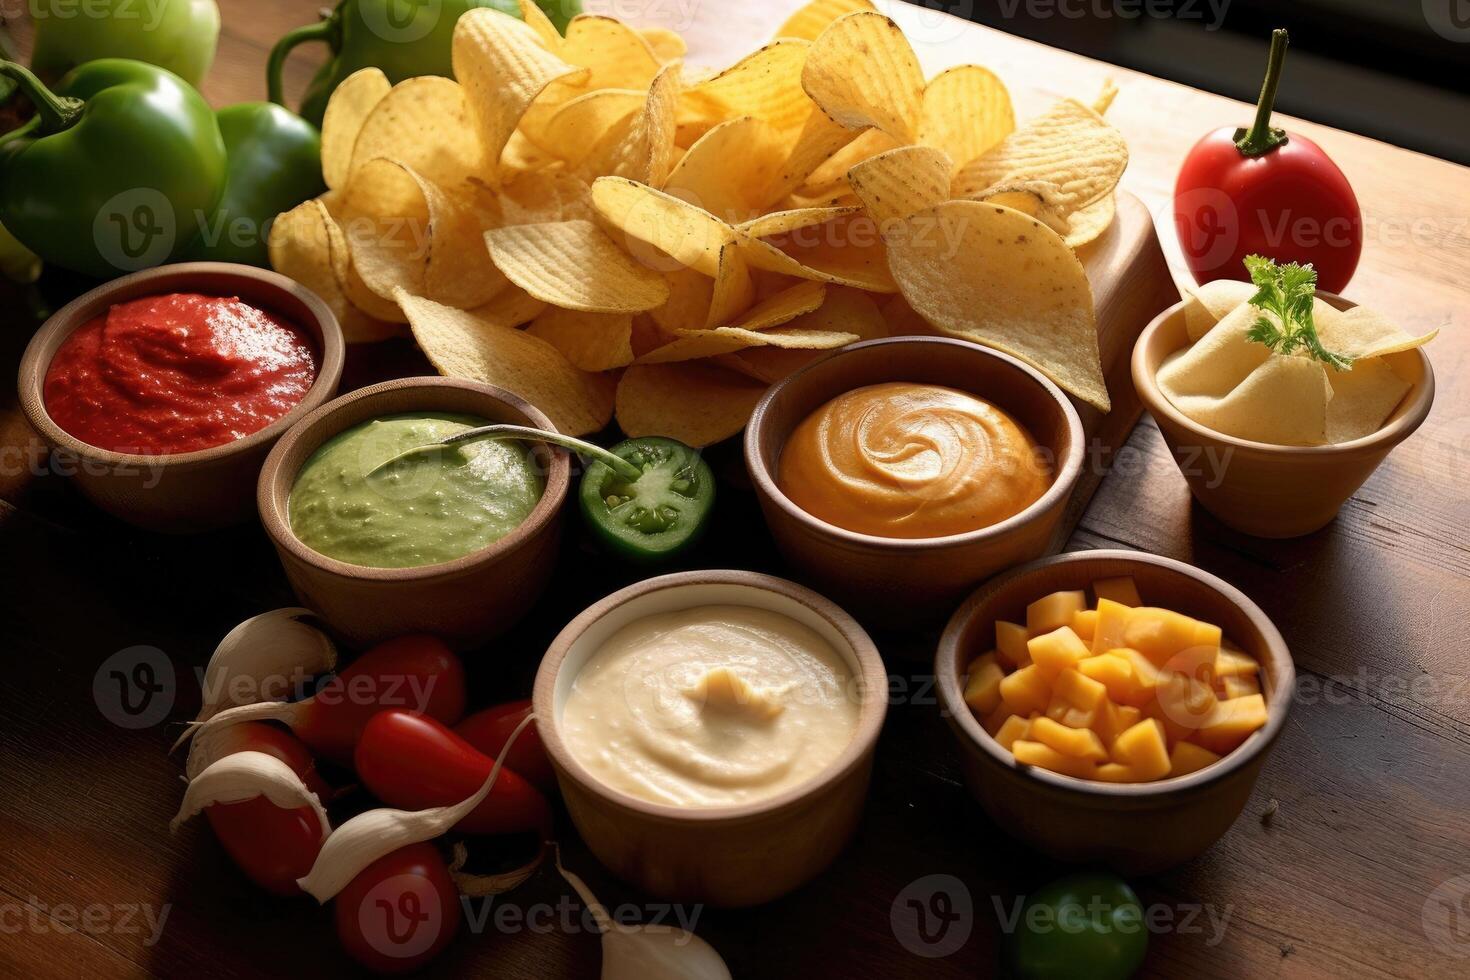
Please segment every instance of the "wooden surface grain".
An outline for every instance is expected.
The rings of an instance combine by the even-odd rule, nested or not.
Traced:
[[[1301,678],[1287,729],[1268,762],[1246,813],[1223,840],[1194,863],[1136,884],[1159,919],[1145,973],[1158,976],[1463,977],[1470,963],[1470,739],[1470,663],[1463,624],[1470,601],[1470,340],[1465,335],[1470,277],[1470,170],[1349,134],[1287,119],[1325,147],[1356,186],[1368,231],[1362,266],[1346,295],[1390,313],[1408,329],[1444,328],[1430,350],[1441,389],[1428,423],[1389,459],[1326,530],[1296,541],[1258,541],[1229,532],[1195,507],[1154,426],[1145,419],[1110,466],[1069,547],[1129,546],[1179,558],[1221,575],[1251,596],[1280,626]],[[321,976],[351,973],[334,943],[329,914],[307,900],[275,901],[250,888],[199,824],[171,837],[164,829],[181,793],[178,762],[164,756],[177,725],[198,707],[198,671],[222,633],[245,616],[291,601],[274,556],[258,527],[180,539],[154,537],[98,517],[49,469],[7,392],[0,404],[0,595],[7,658],[0,731],[0,976]],[[857,843],[818,881],[776,904],[738,913],[702,910],[696,927],[728,960],[736,976],[967,977],[993,975],[1010,901],[1061,871],[1009,842],[959,787],[954,750],[926,682],[935,636],[879,636],[897,694],[880,746],[869,810]],[[1023,119],[1057,95],[1089,96],[1110,76],[1123,88],[1108,117],[1125,132],[1133,156],[1123,185],[1148,203],[1178,274],[1178,253],[1164,210],[1179,161],[1199,134],[1248,118],[1239,103],[974,27],[919,8],[894,9],[930,72],[968,60],[989,66],[1010,83]],[[434,974],[526,978],[596,975],[599,945],[556,875],[544,872],[496,905],[486,928],[457,940]],[[562,557],[566,572],[523,628],[471,661],[476,703],[526,695],[540,652],[566,619],[633,576],[584,552],[571,534]],[[670,3],[609,0],[602,6],[684,30],[695,61],[717,65],[762,41],[796,0]],[[302,0],[222,0],[225,28],[217,65],[204,90],[217,103],[264,97],[264,52],[286,28],[310,20],[317,3]],[[723,446],[712,457],[727,485],[720,530],[698,556],[700,565],[782,570],[764,537],[735,452]],[[139,728],[121,726],[108,667],[155,659],[168,722]],[[928,899],[938,883],[966,915],[969,937],[946,957],[926,958],[908,898]],[[567,831],[567,864],[586,875],[605,903],[651,914],[646,899],[602,873]],[[411,348],[386,344],[351,365],[357,383],[418,365]],[[26,338],[5,330],[0,355],[12,367]],[[288,78],[298,91],[312,70],[308,58],[292,59]],[[336,805],[348,813],[365,802],[351,796]]]

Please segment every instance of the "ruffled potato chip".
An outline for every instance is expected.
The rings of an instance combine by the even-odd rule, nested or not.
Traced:
[[[688,93],[689,103],[715,118],[731,118],[749,116],[762,120],[780,135],[793,137],[804,124],[811,110],[811,102],[802,90],[801,79],[811,45],[804,41],[787,39],[773,42],[745,57],[732,66],[690,87]]]
[[[467,311],[458,310],[400,291],[394,299],[407,315],[416,341],[440,374],[500,386],[526,399],[546,414],[558,431],[572,435],[581,435],[599,431],[611,420],[615,387],[609,375],[584,372],[575,368],[556,347],[539,337]]]
[[[1116,197],[1112,193],[1069,215],[1063,237],[1067,245],[1075,250],[1080,249],[1102,237],[1116,217]]]
[[[535,0],[519,0],[520,19],[532,28],[549,50],[556,52],[560,50],[563,40],[561,33]]]
[[[665,192],[694,205],[728,222],[747,220],[760,210],[782,160],[780,146],[770,125],[752,116],[743,116],[716,125],[697,140],[676,164],[662,188]]]
[[[532,321],[527,332],[549,342],[565,355],[574,366],[584,371],[597,372],[618,369],[633,363],[634,357],[632,342],[633,314],[598,314],[548,307]]]
[[[755,284],[748,265],[741,250],[734,242],[728,242],[721,247],[717,270],[711,294],[705,327],[714,327],[730,323],[751,306],[755,299]]]
[[[646,37],[637,30],[611,17],[593,14],[580,14],[569,22],[564,42],[557,51],[562,60],[589,71],[585,84],[590,89],[614,87],[631,88],[646,88],[664,65]]]
[[[850,13],[877,10],[869,0],[812,0],[792,14],[776,32],[776,38],[797,38],[813,41],[836,20]]]
[[[898,144],[884,132],[874,129],[862,133],[827,159],[808,176],[807,185],[800,190],[807,196],[829,194],[838,184],[846,185],[849,171],[858,164],[887,151],[898,148]]]
[[[653,246],[681,265],[691,267],[711,277],[718,275],[721,249],[736,238],[733,228],[705,210],[644,184],[618,177],[600,177],[592,185],[592,198],[594,206],[602,217],[614,227],[633,239]],[[648,254],[645,250],[641,253],[626,239],[621,244],[643,257]]]
[[[766,347],[808,350],[831,350],[858,340],[856,334],[786,327],[758,330],[729,326],[688,333],[670,343],[657,348],[638,359],[638,364],[653,364],[695,360],[714,357],[753,347]]]
[[[604,175],[625,177],[654,186],[662,185],[672,169],[675,157],[675,113],[681,86],[679,64],[673,64],[662,69],[652,83],[640,111],[613,125],[579,167],[584,176],[593,177]]]
[[[766,390],[766,386],[729,370],[699,362],[682,362],[671,364],[636,364],[625,371],[617,387],[616,406],[619,426],[628,437],[659,435],[676,439],[696,448],[708,446],[734,436],[743,429],[754,407]]]
[[[814,171],[860,136],[860,131],[846,127],[827,116],[821,109],[811,103],[811,108],[787,156],[770,188],[764,196],[763,204],[770,205],[782,200],[806,183]]]
[[[677,32],[661,27],[647,27],[637,30],[660,61],[666,64],[682,59],[687,53],[687,44]]]
[[[870,216],[856,208],[828,209],[831,216],[826,221],[806,223],[782,234],[758,237],[743,230],[739,232],[741,249],[752,267],[779,274],[855,287],[881,293],[893,292],[897,288],[890,270],[880,227]]]
[[[353,146],[350,173],[374,159],[387,158],[397,160],[440,187],[451,187],[481,172],[487,150],[474,123],[474,117],[468,91],[453,80],[435,76],[422,76],[401,81],[373,105],[363,122]],[[338,186],[350,183],[350,177]]]
[[[331,95],[324,113],[321,130],[321,157],[324,182],[329,189],[338,189],[346,184],[351,170],[355,145],[367,118],[392,88],[385,74],[377,68],[365,68],[354,73],[342,82]]]
[[[800,76],[804,90],[829,117],[852,129],[876,127],[902,145],[914,143],[922,109],[924,77],[914,51],[898,26],[886,16],[875,12],[858,12],[837,19],[813,42]]]
[[[609,88],[587,92],[557,106],[540,127],[523,127],[529,139],[545,150],[574,167],[579,165],[614,127],[641,110],[648,98],[644,90]]]
[[[660,274],[636,262],[591,221],[576,220],[552,223],[508,226],[489,230],[484,236],[493,263],[509,280],[540,300],[565,309],[596,313],[633,313],[654,309],[669,299],[668,285]]]
[[[349,263],[347,244],[340,228],[322,203],[310,199],[289,212],[279,215],[271,225],[268,245],[271,264],[276,271],[293,279],[317,293],[327,304],[340,323],[347,343],[374,342],[402,335],[402,325],[373,319],[349,301],[342,287]]]
[[[888,256],[893,275],[910,307],[943,332],[1004,351],[1031,364],[1071,394],[1105,412],[1112,407],[1103,376],[1091,289],[1081,263],[1059,236],[1037,220],[1007,208],[970,201],[949,201],[909,217],[902,232],[888,236]]]
[[[1014,131],[1015,121],[1009,92],[1003,82],[989,70],[976,65],[961,65],[942,72],[927,83],[923,96],[917,134],[918,142],[944,151],[956,165],[965,164],[981,156]]]
[[[891,222],[899,222],[918,212],[948,200],[953,161],[941,148],[915,145],[887,151],[854,166],[847,176],[851,187],[861,200],[868,214],[879,223],[880,230]]]
[[[669,299],[661,306],[650,311],[648,316],[669,339],[680,331],[708,326],[713,297],[714,281],[709,277],[693,269],[683,268],[665,273],[665,279],[670,289]]]

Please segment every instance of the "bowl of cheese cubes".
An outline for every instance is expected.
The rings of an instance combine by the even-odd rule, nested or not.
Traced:
[[[1294,665],[1281,635],[1250,598],[1215,576],[1172,559],[1132,551],[1096,550],[1057,555],[1018,567],[983,584],[953,615],[940,641],[935,667],[941,708],[961,747],[965,782],[995,822],[1012,835],[1058,860],[1107,864],[1125,874],[1152,873],[1193,858],[1221,837],[1244,809],[1266,756],[1285,722],[1295,684]]]

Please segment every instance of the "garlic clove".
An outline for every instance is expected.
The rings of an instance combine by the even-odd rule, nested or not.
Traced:
[[[417,811],[407,811],[385,808],[367,811],[354,817],[335,830],[323,845],[310,872],[296,883],[324,905],[373,862],[402,847],[442,836],[480,804],[494,787],[509,751],[522,733],[534,721],[535,715],[527,715],[508,738],[484,784],[475,794],[458,804]]]
[[[468,851],[464,842],[456,842],[453,846],[454,859],[448,870],[460,894],[474,898],[500,895],[513,890],[531,878],[544,861],[547,849],[544,844],[532,859],[519,867],[499,873],[488,875],[467,873],[462,870],[468,859]]]
[[[332,640],[315,625],[316,615],[303,607],[289,607],[269,611],[247,619],[231,629],[214,651],[205,670],[201,686],[202,705],[195,721],[204,722],[228,707],[265,701],[282,701],[291,695],[293,683],[302,679],[336,670],[337,652]],[[173,744],[175,750],[188,739],[193,731],[192,727]]]
[[[311,808],[320,821],[323,838],[331,834],[331,828],[327,815],[318,797],[308,789],[294,771],[279,759],[261,752],[245,751],[231,754],[212,763],[189,782],[180,809],[170,823],[170,830],[176,832],[180,825],[209,806],[218,803],[237,803],[263,796],[273,804],[284,809]]]
[[[175,744],[175,748],[187,740],[207,740],[215,738],[221,730],[236,723],[247,721],[278,721],[293,728],[303,705],[308,704],[310,699],[298,702],[269,701],[226,708],[203,721],[190,721],[186,731]]]

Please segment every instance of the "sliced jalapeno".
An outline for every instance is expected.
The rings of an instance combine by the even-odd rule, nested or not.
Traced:
[[[715,496],[714,473],[696,450],[676,440],[659,437],[641,437],[623,441],[609,450],[632,464],[641,472],[636,480],[615,472],[605,462],[593,461],[587,466],[580,485],[580,505],[584,520],[594,536],[615,554],[634,562],[653,563],[673,557],[693,545],[706,527]]]

